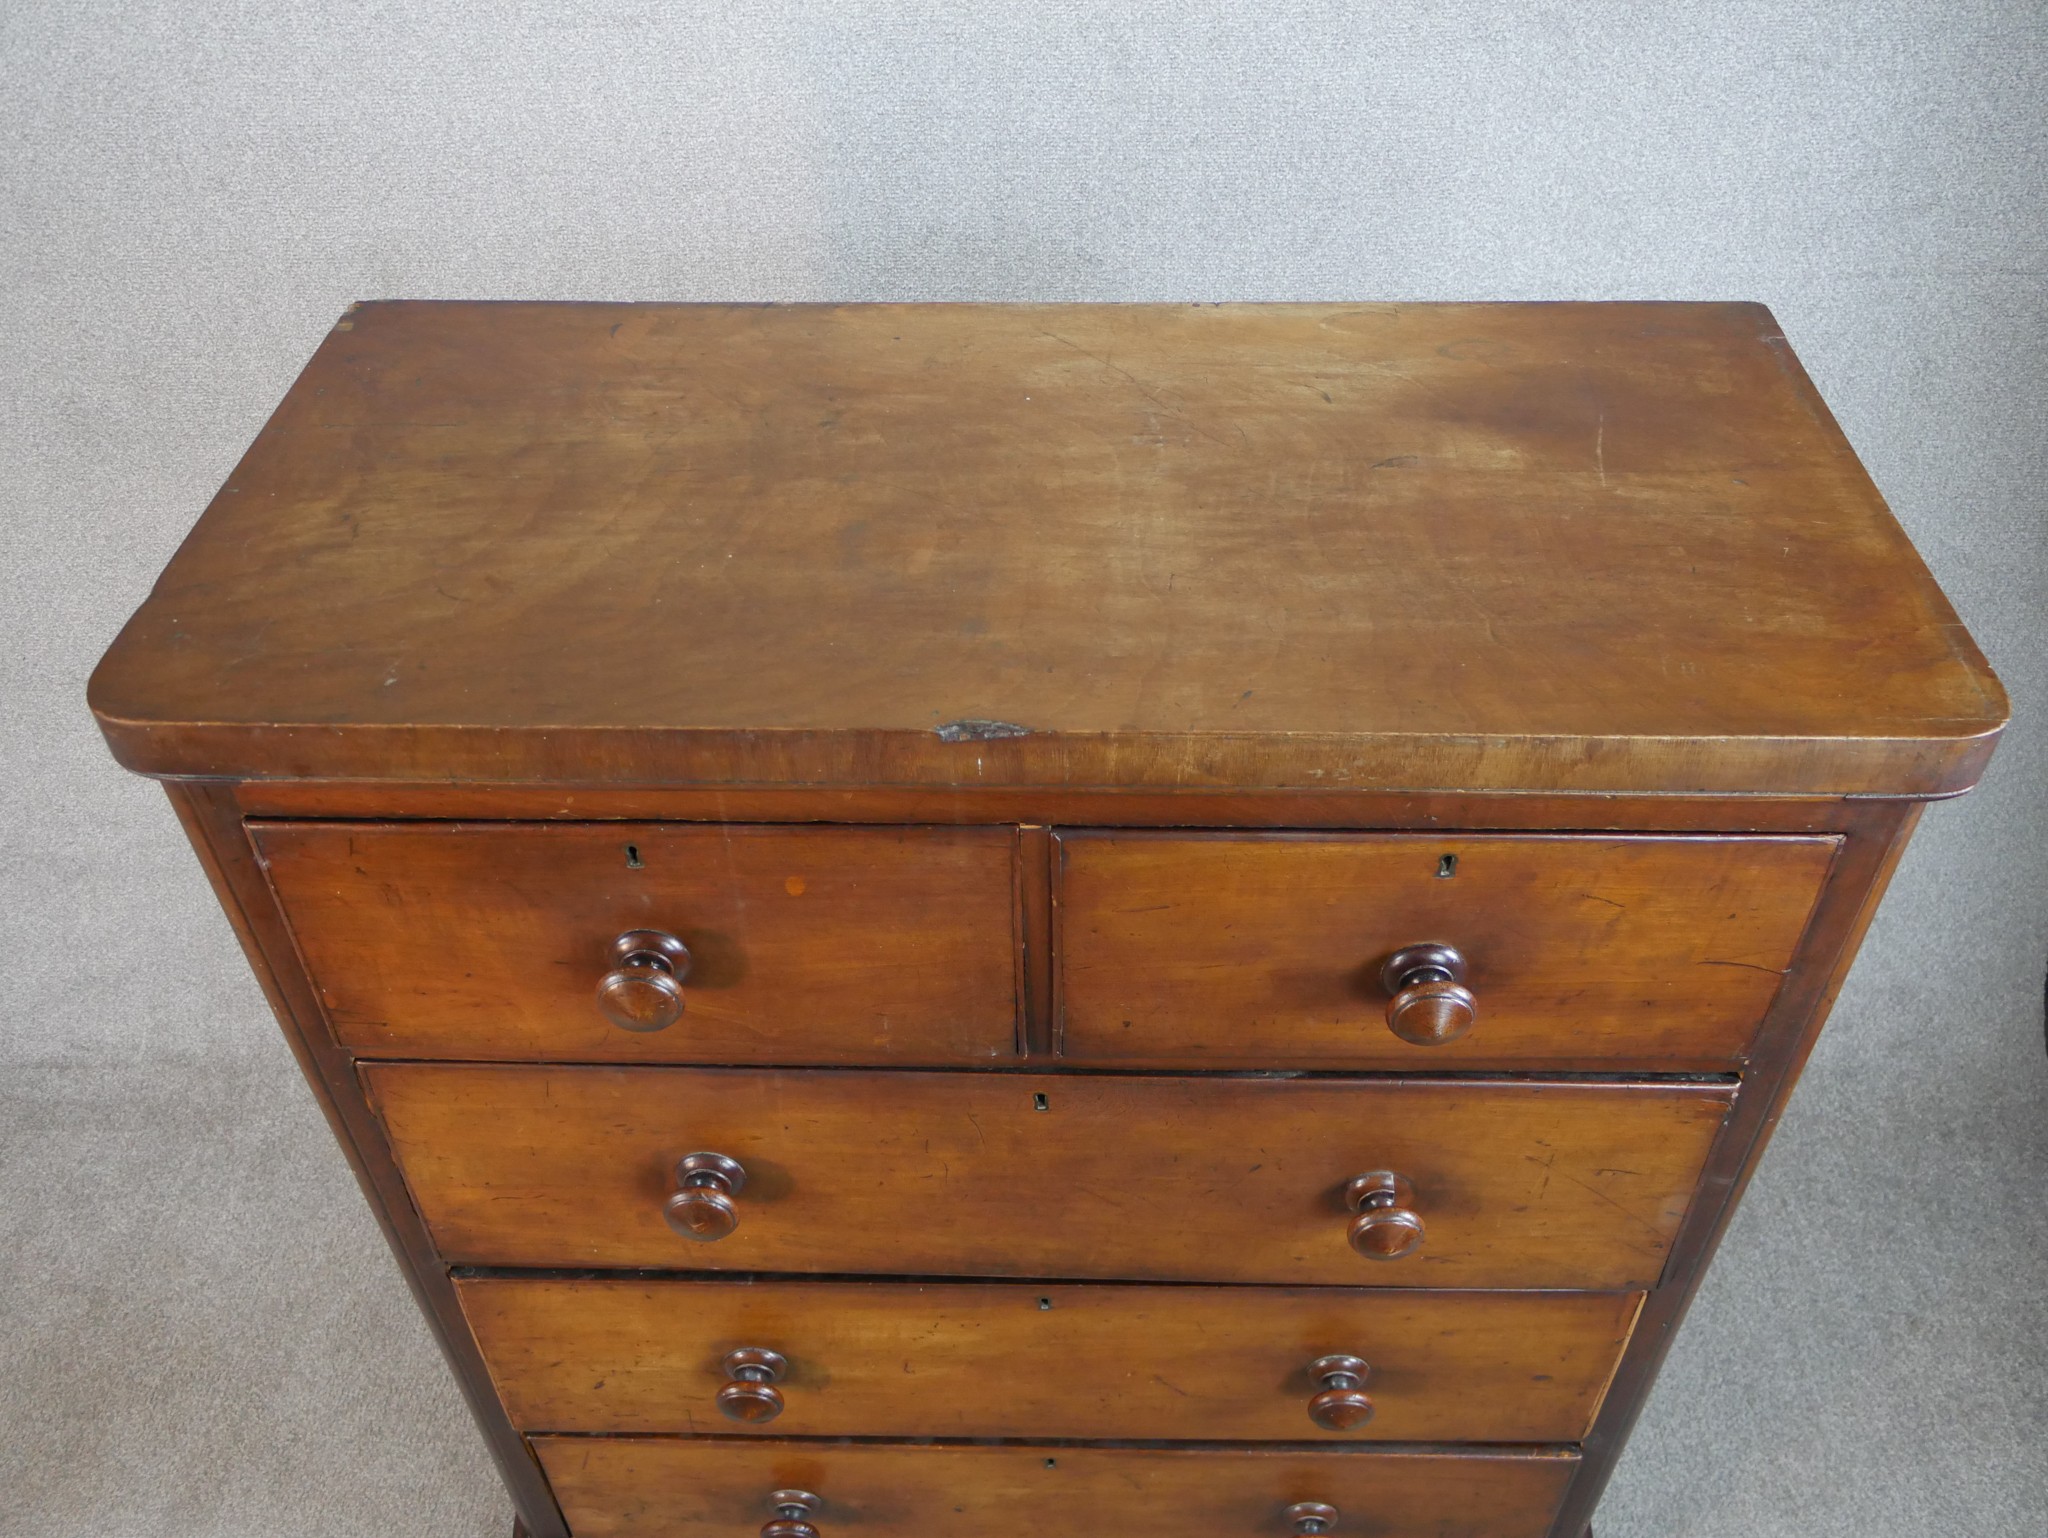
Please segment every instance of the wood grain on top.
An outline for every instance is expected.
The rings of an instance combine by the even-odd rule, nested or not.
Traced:
[[[1930,794],[1971,784],[2005,715],[2003,695],[1761,307],[1713,304],[763,307],[403,302],[360,306],[336,327],[95,674],[91,702],[124,763],[157,774],[716,784],[1194,785]]]

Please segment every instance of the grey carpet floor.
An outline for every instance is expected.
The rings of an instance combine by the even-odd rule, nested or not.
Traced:
[[[86,672],[328,325],[353,298],[1759,298],[1771,304],[1875,476],[2011,688],[2019,720],[1980,792],[1931,810],[1600,1513],[1600,1538],[2040,1538],[2048,1529],[2048,1077],[2041,1012],[2048,939],[2048,619],[2048,20],[2037,3],[1925,3],[1246,6],[1221,0],[1016,4],[444,2],[343,8],[297,0],[15,0],[0,7],[0,1536],[27,1538],[504,1535],[508,1514],[449,1380],[160,796],[107,761],[81,705]]]

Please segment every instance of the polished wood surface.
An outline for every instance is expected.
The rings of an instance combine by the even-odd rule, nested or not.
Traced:
[[[1630,1288],[1654,1284],[1733,1090],[1724,1085],[1341,1082],[1081,1076],[369,1064],[362,1072],[441,1253],[452,1262],[499,1265],[673,1267],[744,1271],[1207,1280],[1395,1286]],[[1407,1178],[1428,1239],[1404,1259],[1366,1259],[1351,1248],[1344,1186],[1356,1175],[1384,1168]],[[733,1232],[713,1244],[681,1241],[664,1219],[680,1160],[699,1151],[734,1158],[748,1173]]]
[[[1791,959],[1839,842],[1831,838],[1203,834],[1061,831],[1057,842],[1059,1041],[1067,1059],[1113,1065],[1256,1068],[1726,1070],[1739,1066]],[[1453,1039],[1417,1043],[1390,1029],[1388,961],[1431,942],[1456,949],[1459,990],[1469,989],[1477,1014]]]
[[[1252,1532],[1290,1538],[1579,1538],[1926,799],[1974,784],[2005,716],[2004,698],[1762,309],[1753,305],[771,306],[392,304],[356,308],[335,330],[93,677],[90,702],[121,761],[161,776],[464,1391],[531,1538],[674,1534]]]
[[[945,1446],[837,1446],[800,1442],[720,1443],[673,1439],[540,1437],[534,1443],[578,1538],[744,1538],[773,1513],[768,1498],[778,1489],[801,1488],[821,1498],[813,1520],[822,1538],[861,1534],[892,1538],[1055,1538],[1059,1535],[1143,1533],[1188,1538],[1286,1538],[1297,1531],[1288,1509],[1308,1500],[1337,1508],[1336,1538],[1543,1538],[1577,1460],[1566,1451],[1422,1452],[1418,1451]]]
[[[118,757],[143,772],[188,775],[757,785],[1358,786],[1631,792],[1939,794],[1972,784],[2007,713],[2002,693],[1761,306],[1737,304],[787,306],[393,303],[359,306],[337,325],[95,673],[89,698]]]
[[[1018,1030],[1013,834],[1006,829],[696,827],[652,824],[481,824],[260,823],[251,830],[339,1037],[358,1056],[576,1060],[984,1063],[1015,1056]],[[672,935],[688,948],[676,1020],[664,1029],[620,1029],[601,1007],[597,989],[618,969],[617,939],[636,930]]]
[[[464,1308],[514,1420],[526,1431],[730,1433],[751,1426],[776,1436],[1026,1437],[1161,1440],[1333,1440],[1571,1442],[1585,1434],[1639,1306],[1640,1294],[1439,1292],[1394,1290],[757,1281],[745,1282],[489,1276],[458,1281]],[[1331,1390],[1313,1367],[1337,1352],[1362,1359],[1370,1421],[1336,1433],[1314,1418],[1313,1400]],[[771,1420],[735,1417],[719,1400],[731,1383],[729,1352],[771,1351],[788,1365],[768,1383],[783,1404]],[[755,1410],[759,1395],[743,1395],[734,1408]]]

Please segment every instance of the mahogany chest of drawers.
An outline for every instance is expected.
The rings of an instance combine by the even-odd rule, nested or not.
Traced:
[[[1203,1538],[1578,1538],[1923,804],[1972,785],[2005,718],[2002,694],[1762,308],[1745,305],[740,307],[385,303],[341,320],[94,675],[91,702],[120,761],[162,779],[465,1391],[531,1538],[1029,1538],[1097,1531]]]

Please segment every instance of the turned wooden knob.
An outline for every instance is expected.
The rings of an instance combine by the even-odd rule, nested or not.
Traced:
[[[785,1407],[783,1396],[773,1385],[783,1378],[787,1370],[787,1361],[781,1354],[767,1348],[741,1347],[727,1354],[720,1365],[730,1381],[716,1394],[716,1403],[721,1413],[731,1420],[752,1424],[761,1424],[775,1419]]]
[[[1371,1421],[1374,1411],[1373,1401],[1361,1390],[1371,1370],[1367,1362],[1355,1356],[1337,1354],[1323,1356],[1310,1364],[1308,1370],[1311,1380],[1321,1390],[1309,1400],[1308,1413],[1312,1421],[1327,1430],[1343,1432],[1361,1428]]]
[[[727,1237],[738,1227],[738,1212],[732,1197],[744,1188],[747,1173],[737,1160],[715,1152],[697,1152],[680,1159],[676,1167],[677,1191],[667,1199],[664,1211],[669,1226],[681,1237],[700,1242],[713,1242]]]
[[[1422,1219],[1412,1208],[1414,1193],[1409,1180],[1391,1171],[1375,1171],[1355,1177],[1343,1188],[1347,1207],[1358,1214],[1349,1227],[1349,1242],[1359,1254],[1375,1260],[1394,1260],[1413,1253],[1423,1242],[1426,1230]]]
[[[775,1515],[760,1528],[760,1538],[819,1538],[819,1531],[808,1519],[820,1509],[823,1503],[820,1497],[807,1491],[787,1489],[772,1492],[768,1501]]]
[[[611,947],[617,965],[599,980],[596,991],[599,1008],[611,1023],[623,1029],[641,1033],[659,1031],[675,1023],[685,1010],[682,983],[691,967],[691,955],[683,942],[671,934],[649,930],[632,930],[617,936]]]
[[[1340,1513],[1334,1506],[1319,1502],[1298,1502],[1286,1508],[1285,1517],[1292,1525],[1295,1533],[1305,1538],[1329,1532],[1336,1526]]]
[[[1388,959],[1382,970],[1382,984],[1390,996],[1386,1011],[1387,1025],[1400,1039],[1419,1046],[1441,1045],[1464,1037],[1476,1021],[1476,997],[1463,983],[1467,962],[1456,949],[1439,943],[1407,946]]]

